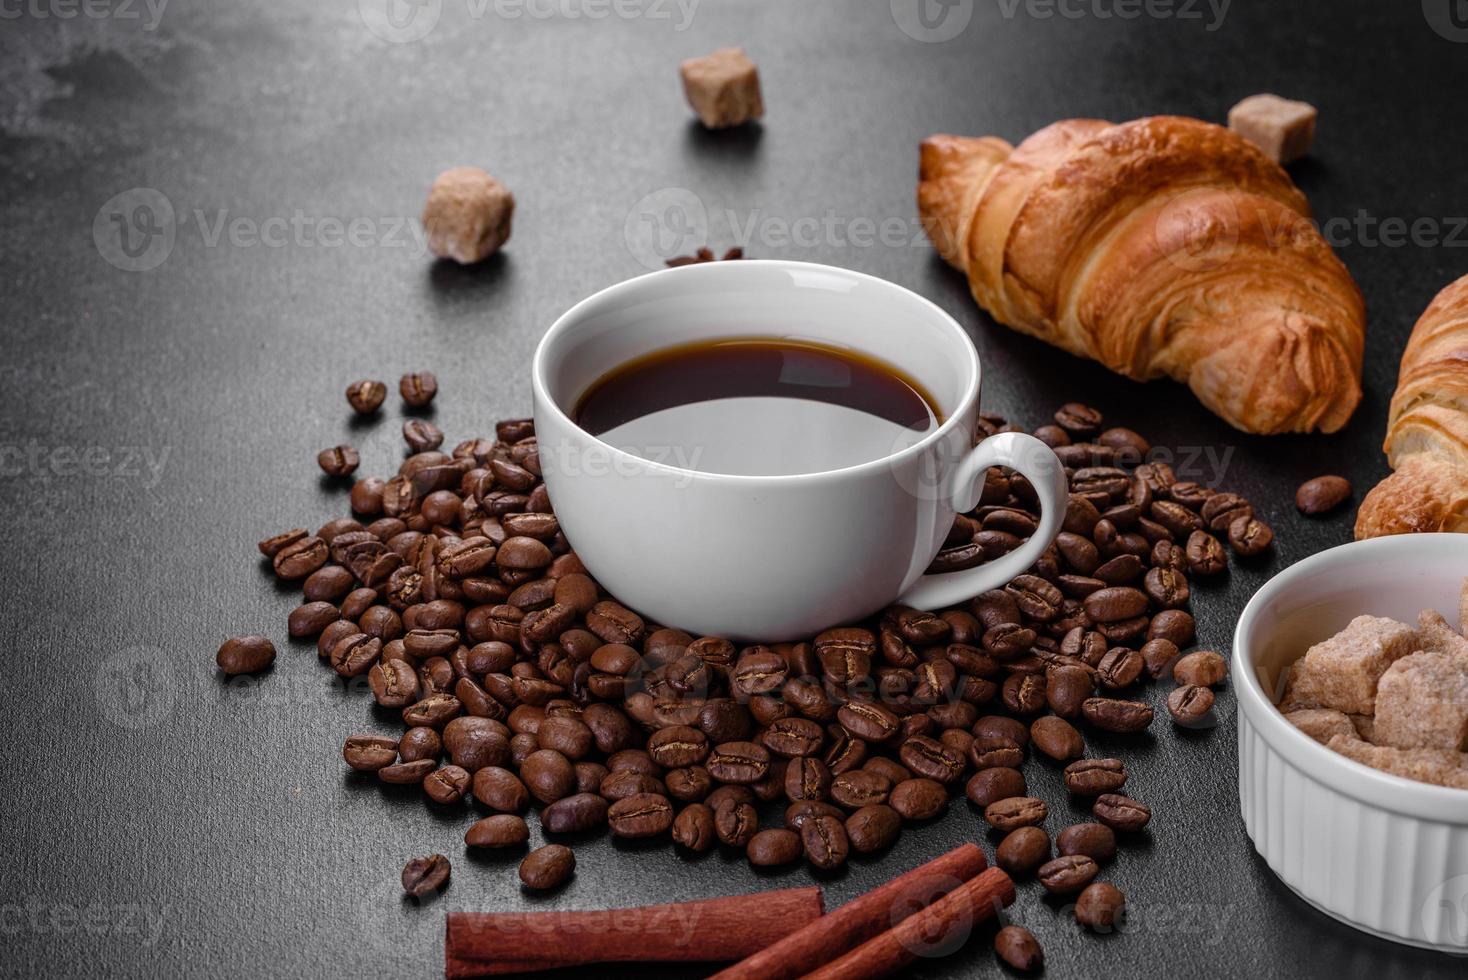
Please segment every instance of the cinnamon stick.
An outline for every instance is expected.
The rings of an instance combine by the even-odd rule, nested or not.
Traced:
[[[984,870],[988,864],[983,852],[975,845],[967,843],[864,894],[783,939],[715,975],[711,980],[788,980],[806,974],[915,913],[936,898],[949,893]]]
[[[975,925],[995,915],[1000,908],[1011,904],[1015,897],[1014,883],[1001,868],[990,868],[947,895],[829,963],[806,974],[804,980],[873,980],[890,974],[922,957],[948,955],[963,945]]]
[[[770,945],[821,917],[824,905],[819,887],[804,887],[716,899],[600,911],[558,911],[492,914],[457,912],[446,915],[445,975],[452,979],[544,970],[602,962],[635,961],[723,961],[739,959]]]

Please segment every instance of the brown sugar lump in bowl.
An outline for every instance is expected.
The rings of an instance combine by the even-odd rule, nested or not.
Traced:
[[[1437,650],[1412,653],[1394,662],[1381,676],[1376,695],[1376,710],[1373,731],[1377,744],[1406,749],[1426,748],[1460,752],[1468,750],[1468,658]]]
[[[476,167],[461,166],[444,171],[433,183],[422,217],[430,250],[437,256],[468,265],[484,260],[500,249],[509,238],[515,202],[512,194],[502,183],[486,172]]]
[[[1271,94],[1258,94],[1244,99],[1235,105],[1228,113],[1228,128],[1254,143],[1273,159],[1283,165],[1308,154],[1313,139],[1317,110],[1308,103],[1287,99]]]
[[[733,127],[761,117],[764,111],[757,68],[740,47],[730,47],[717,50],[708,55],[683,61],[680,68],[686,98],[706,128],[713,129]]]

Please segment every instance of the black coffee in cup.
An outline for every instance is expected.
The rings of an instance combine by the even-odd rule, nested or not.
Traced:
[[[579,426],[610,444],[658,462],[709,473],[769,476],[836,470],[883,458],[921,440],[944,421],[933,400],[919,384],[892,366],[861,353],[805,342],[752,338],[700,342],[663,349],[620,365],[591,385],[578,402],[572,417]]]

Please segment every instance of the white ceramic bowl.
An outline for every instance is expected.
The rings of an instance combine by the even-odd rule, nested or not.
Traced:
[[[1288,665],[1314,643],[1335,634],[1357,615],[1380,615],[1415,624],[1418,611],[1432,606],[1457,626],[1460,590],[1468,570],[1468,535],[1444,533],[1394,536],[1346,544],[1302,560],[1267,582],[1249,602],[1238,623],[1232,661],[1238,708],[1240,802],[1246,831],[1272,870],[1303,899],[1338,920],[1383,938],[1453,953],[1468,954],[1468,791],[1418,783],[1373,769],[1329,750],[1289,724],[1275,706]]]

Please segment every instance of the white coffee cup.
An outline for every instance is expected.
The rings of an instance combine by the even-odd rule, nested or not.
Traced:
[[[1059,532],[1068,496],[1064,470],[1053,452],[1037,439],[1020,433],[999,433],[975,445],[980,368],[977,352],[959,324],[931,302],[900,286],[860,273],[806,262],[745,260],[697,264],[656,272],[611,286],[578,303],[555,322],[537,347],[533,367],[534,412],[543,477],[565,535],[590,573],[618,600],[660,624],[737,640],[778,641],[810,637],[825,628],[859,621],[895,601],[928,610],[956,604],[1008,581],[1032,565]],[[880,459],[832,471],[766,476],[712,474],[624,451],[584,431],[569,416],[590,385],[630,359],[690,341],[751,337],[806,341],[860,352],[897,368],[930,392],[945,420],[936,430]],[[1038,530],[1020,549],[978,567],[936,575],[923,574],[942,545],[956,514],[975,507],[987,467],[1009,465],[1029,479],[1043,507]]]

